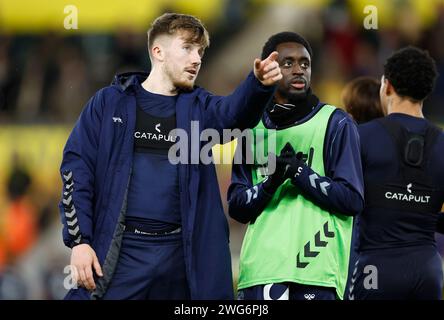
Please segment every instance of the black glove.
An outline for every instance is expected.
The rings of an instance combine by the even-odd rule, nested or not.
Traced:
[[[280,153],[280,156],[285,158],[293,156],[296,154],[292,146],[288,141],[285,146],[282,149]]]
[[[304,154],[301,152],[299,152],[292,155],[284,157],[280,160],[287,164],[286,177],[286,178],[290,178],[292,181],[301,173],[303,168],[306,166]]]
[[[279,156],[276,156],[276,167],[275,172],[267,177],[264,181],[262,185],[264,189],[267,193],[272,194],[279,188],[279,186],[283,184],[288,177],[289,177],[287,173],[288,165],[287,158],[290,158],[295,155],[295,153],[290,143],[287,143],[281,151]]]

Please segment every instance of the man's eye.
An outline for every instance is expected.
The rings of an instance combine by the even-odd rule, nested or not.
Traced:
[[[183,49],[188,51],[189,49],[190,51],[191,46],[187,45],[182,47],[184,48]]]
[[[309,67],[309,63],[305,62],[301,64],[301,67],[305,69],[307,69]]]
[[[292,66],[292,62],[290,61],[286,61],[285,63],[284,61],[283,67],[291,67]]]

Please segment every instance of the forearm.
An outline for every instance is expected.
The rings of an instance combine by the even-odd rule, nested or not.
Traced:
[[[81,166],[78,164],[84,162],[78,158],[75,163],[72,159],[72,152],[70,155],[66,155],[62,165],[61,175],[63,184],[62,198],[59,204],[61,218],[64,228],[63,232],[65,245],[71,248],[76,245],[83,243],[91,244],[92,238],[92,214],[93,210],[92,201],[93,193],[92,185],[93,181],[92,176],[87,170],[85,165]]]
[[[257,125],[261,118],[268,101],[272,98],[274,91],[274,86],[265,86],[259,82],[259,80],[251,73],[238,89],[232,94],[232,100],[235,100],[235,107],[227,109],[229,111],[235,112],[231,118],[235,119],[234,128],[242,129],[251,128]]]
[[[344,180],[334,180],[328,177],[319,175],[306,165],[303,165],[300,173],[297,177],[292,179],[293,184],[300,189],[303,194],[311,199],[318,205],[322,206],[328,209],[345,215],[354,216],[363,210],[364,205],[364,201],[361,195]]]
[[[220,129],[242,129],[251,128],[257,125],[269,100],[272,98],[274,91],[274,86],[263,86],[255,77],[251,72],[246,79],[237,87],[233,93],[225,97],[209,95],[206,102],[206,126],[211,128]]]
[[[95,194],[94,193],[94,173],[96,162],[103,103],[103,89],[91,98],[82,112],[75,126],[68,139],[64,149],[60,172],[63,185],[62,198],[59,204],[61,219],[64,226],[63,235],[64,243],[69,247],[82,243],[91,243],[93,226],[92,220]]]
[[[238,222],[246,224],[250,222],[254,222],[257,217],[261,214],[272,198],[272,196],[263,189],[262,182],[252,187],[248,187],[244,185],[234,185],[230,186],[229,197],[228,201],[229,207],[229,215]]]

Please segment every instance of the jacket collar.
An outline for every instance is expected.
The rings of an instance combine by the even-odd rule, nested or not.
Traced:
[[[149,74],[145,72],[125,72],[127,73],[122,73],[115,75],[111,84],[118,87],[120,91],[124,92],[130,89],[134,86],[141,83],[147,78]]]

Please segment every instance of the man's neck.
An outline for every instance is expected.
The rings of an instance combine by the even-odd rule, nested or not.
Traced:
[[[177,90],[169,78],[165,75],[166,74],[159,69],[154,67],[151,71],[149,75],[141,85],[146,90],[152,93],[168,96],[174,96],[178,94],[178,90]]]
[[[319,99],[310,91],[306,98],[298,100],[284,100],[275,98],[275,103],[284,104],[288,103],[294,105],[294,107],[288,107],[290,106],[279,108],[277,104],[267,110],[269,116],[272,121],[278,126],[285,126],[291,124],[293,124],[307,116],[319,103]]]
[[[424,118],[424,116],[422,112],[422,108],[423,104],[421,100],[421,102],[412,102],[411,100],[405,99],[395,98],[395,99],[388,107],[388,114],[397,113],[401,113],[420,118]]]

